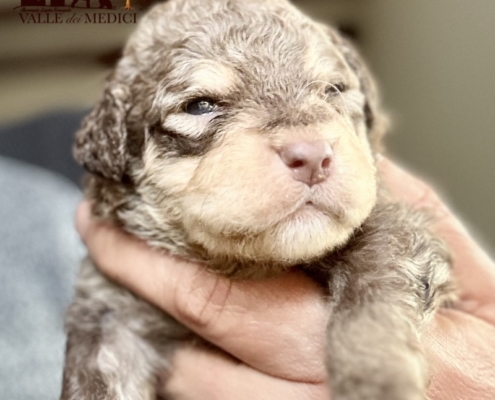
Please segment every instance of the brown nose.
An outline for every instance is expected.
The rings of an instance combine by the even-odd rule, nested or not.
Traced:
[[[280,157],[291,171],[293,179],[305,183],[309,186],[322,182],[329,176],[329,169],[332,157],[332,150],[330,146],[323,141],[315,141],[313,142],[297,142],[288,144],[282,147],[279,152]]]

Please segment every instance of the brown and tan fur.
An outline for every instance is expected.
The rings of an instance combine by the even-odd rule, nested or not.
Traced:
[[[428,233],[424,217],[386,199],[374,166],[386,126],[371,77],[353,48],[333,30],[310,20],[284,0],[212,0],[174,0],[156,6],[145,16],[125,48],[123,57],[108,79],[101,102],[92,111],[77,134],[75,156],[88,169],[87,194],[94,202],[94,211],[99,217],[115,222],[134,235],[163,250],[201,262],[218,273],[239,279],[263,278],[297,266],[321,281],[328,291],[328,304],[332,314],[328,328],[328,366],[333,400],[424,400],[427,384],[427,368],[421,346],[421,335],[434,310],[451,296],[448,257],[440,242]],[[170,355],[178,345],[199,339],[170,317],[103,277],[88,258],[83,263],[75,297],[67,316],[68,339],[62,400],[154,400],[158,379],[169,367]],[[332,153],[328,178],[311,186],[294,179],[279,153],[288,144],[322,142]],[[187,105],[199,98],[212,99],[216,105],[211,113],[196,116],[186,112]]]

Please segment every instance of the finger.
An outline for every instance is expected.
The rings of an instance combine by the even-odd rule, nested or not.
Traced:
[[[430,400],[471,399],[482,400],[490,400],[494,398],[495,388],[495,327],[481,320],[462,312],[451,309],[441,309],[427,331],[425,339],[427,348],[425,352],[428,356],[428,362],[432,378],[428,395]]]
[[[283,378],[313,382],[323,382],[326,378],[323,356],[325,339],[324,332],[329,312],[320,289],[315,283],[300,272],[289,273],[277,278],[250,282],[231,281],[208,272],[204,266],[169,256],[159,251],[151,249],[142,242],[125,234],[109,225],[91,219],[77,224],[91,257],[103,272],[141,297],[163,309],[208,341],[215,344],[230,354],[255,368]],[[80,218],[86,218],[82,209]]]
[[[223,354],[208,350],[189,347],[176,352],[172,365],[172,372],[166,381],[165,395],[175,399],[229,400],[233,399],[240,400],[271,400],[275,399],[294,400],[329,400],[329,392],[326,383],[317,384],[301,383],[279,379],[262,373],[247,366]]]
[[[382,159],[379,164],[381,174],[393,196],[416,207],[426,209],[436,217],[432,228],[446,241],[453,256],[454,264],[454,272],[461,290],[461,308],[495,325],[495,264],[488,255],[473,239],[459,220],[440,199],[431,187],[411,175],[388,160]]]
[[[76,224],[76,228],[79,234],[83,240],[87,233],[88,228],[89,230],[91,219],[91,203],[87,200],[83,200],[78,206],[76,212],[76,216],[75,220]]]

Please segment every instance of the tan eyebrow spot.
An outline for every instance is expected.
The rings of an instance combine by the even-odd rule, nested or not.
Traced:
[[[166,117],[168,110],[175,108],[183,102],[186,97],[193,98],[199,96],[217,96],[221,98],[230,94],[240,82],[234,70],[218,62],[209,60],[203,60],[199,62],[194,62],[193,66],[191,62],[185,62],[170,73],[166,82],[173,82],[177,84],[170,86],[165,85],[159,89],[153,103],[153,107],[157,108],[162,115],[162,121]]]
[[[239,81],[233,70],[227,66],[214,62],[203,62],[194,68],[190,78],[192,83],[191,88],[220,94],[227,93],[233,89]]]
[[[308,49],[305,55],[305,69],[316,79],[327,81],[330,83],[334,83],[342,79],[352,86],[358,85],[358,81],[347,64],[343,56],[336,47],[327,43],[318,43],[308,48]]]

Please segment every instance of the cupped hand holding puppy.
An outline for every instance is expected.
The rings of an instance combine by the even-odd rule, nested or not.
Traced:
[[[324,362],[325,328],[329,315],[321,289],[302,273],[294,271],[277,278],[260,281],[230,281],[207,272],[203,266],[170,257],[147,247],[144,243],[90,217],[89,204],[83,203],[78,210],[77,226],[92,258],[107,275],[165,311],[223,351],[189,346],[181,349],[175,355],[172,373],[166,381],[166,390],[187,399],[219,400],[268,399],[329,399]],[[461,302],[457,309],[440,309],[425,338],[432,377],[429,394],[431,400],[489,400],[495,396],[495,265],[428,186],[386,160],[380,162],[382,175],[395,196],[414,205],[435,211],[439,220],[435,228],[449,244],[454,256],[455,275],[461,289]]]

